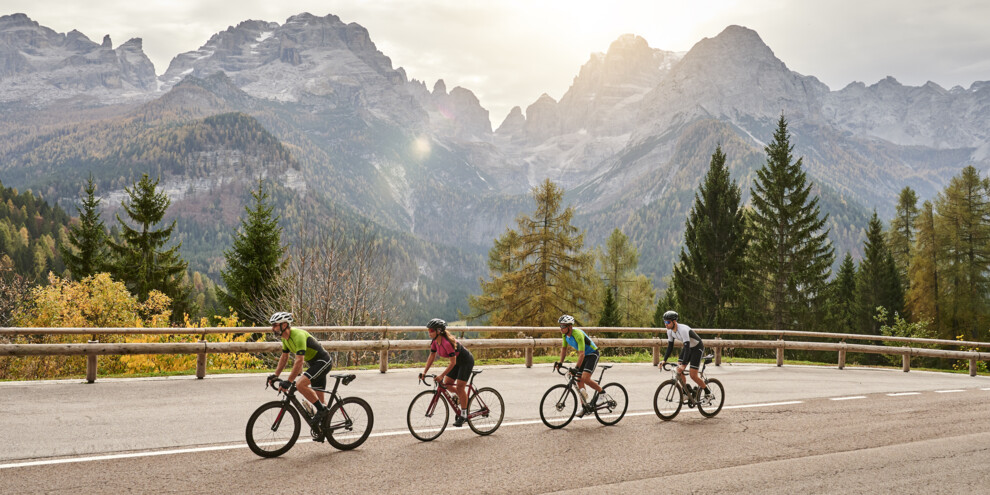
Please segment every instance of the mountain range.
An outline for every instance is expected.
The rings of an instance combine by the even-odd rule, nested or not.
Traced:
[[[493,131],[488,112],[469,89],[411,79],[376,47],[368,31],[359,24],[302,13],[281,23],[249,20],[215,34],[197,50],[177,55],[160,77],[135,38],[115,48],[108,36],[99,45],[77,31],[59,34],[21,14],[0,17],[0,169],[4,184],[33,190],[70,208],[78,200],[81,181],[92,172],[110,212],[123,196],[123,189],[144,171],[161,176],[184,230],[183,249],[193,268],[215,276],[254,179],[270,178],[286,225],[326,225],[330,218],[377,231],[402,246],[396,281],[409,294],[411,316],[440,313],[452,318],[485,271],[483,255],[518,214],[533,211],[529,190],[547,177],[563,187],[590,244],[599,245],[615,227],[622,229],[640,248],[641,269],[662,286],[680,246],[686,214],[715,147],[721,145],[745,198],[778,118],[786,116],[795,149],[816,187],[838,252],[858,252],[871,209],[889,219],[899,191],[909,185],[924,199],[931,198],[965,165],[990,170],[990,81],[947,89],[930,82],[920,87],[903,86],[891,77],[868,86],[857,82],[835,92],[815,78],[790,71],[753,30],[735,25],[681,53],[652,48],[641,36],[623,35],[584,64],[559,102],[545,94],[524,109],[517,107]]]

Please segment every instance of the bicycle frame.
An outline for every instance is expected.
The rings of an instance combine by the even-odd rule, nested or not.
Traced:
[[[441,398],[446,401],[453,410],[456,415],[460,415],[462,410],[459,403],[454,401],[446,386],[435,380],[437,375],[424,375],[423,380],[424,384],[427,378],[433,378],[436,392],[428,407],[426,415],[432,417]],[[490,410],[480,397],[478,399],[482,408],[468,414],[468,418],[472,418],[480,416],[487,416]],[[468,384],[467,394],[470,401],[475,395],[477,391],[473,385],[473,381],[477,373],[473,372]],[[468,407],[465,403],[464,407]]]
[[[568,389],[573,389],[583,405],[590,406],[579,392],[577,385],[579,374],[568,373],[570,376],[567,385]],[[610,365],[599,366],[600,372],[598,379],[591,378],[600,385],[604,375],[604,371],[612,366]],[[600,410],[608,407],[605,403],[600,403],[593,407],[593,410]],[[575,368],[568,367],[567,370],[574,370]],[[557,373],[562,374],[559,367]]]
[[[346,416],[346,411],[342,410],[345,421],[338,425],[326,425],[329,427],[323,430],[323,425],[313,423],[313,417],[297,397],[295,393],[297,389],[294,382],[287,391],[283,392],[279,389],[279,393],[284,393],[283,406],[272,426],[273,431],[278,429],[283,418],[287,407],[291,404],[302,416],[309,425],[314,429],[321,430],[325,433],[339,429],[346,428],[347,424],[351,419]],[[313,387],[312,389],[317,392],[329,393],[329,398],[325,407],[329,409],[342,399],[337,393],[341,381],[352,375],[336,375],[332,377],[336,379],[333,389],[329,392],[324,388]]]

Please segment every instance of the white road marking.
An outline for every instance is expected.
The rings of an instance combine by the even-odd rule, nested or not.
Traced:
[[[963,392],[966,390],[960,389],[953,389],[951,390],[936,390],[935,393],[952,393]]]
[[[979,390],[986,391],[990,391],[990,388],[982,388]]]
[[[848,397],[847,397],[830,398],[830,400],[836,401],[853,400],[860,399],[864,399],[867,397],[865,396],[850,396]]]
[[[918,392],[902,392],[900,393],[891,393],[885,394],[892,397],[900,396],[919,395],[922,393]]]

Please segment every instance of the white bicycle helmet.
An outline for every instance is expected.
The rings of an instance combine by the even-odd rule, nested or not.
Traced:
[[[567,324],[568,325],[572,325],[576,322],[575,321],[574,317],[570,315],[562,315],[558,320],[558,324],[563,325]]]
[[[287,312],[276,312],[270,317],[269,323],[273,325],[282,323],[284,322],[289,323],[293,323],[293,317],[291,313]]]

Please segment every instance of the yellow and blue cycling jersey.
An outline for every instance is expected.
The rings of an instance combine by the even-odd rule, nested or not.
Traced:
[[[597,353],[597,347],[590,337],[578,328],[573,327],[570,336],[563,336],[562,339],[564,345],[569,345],[578,351],[587,355]]]

